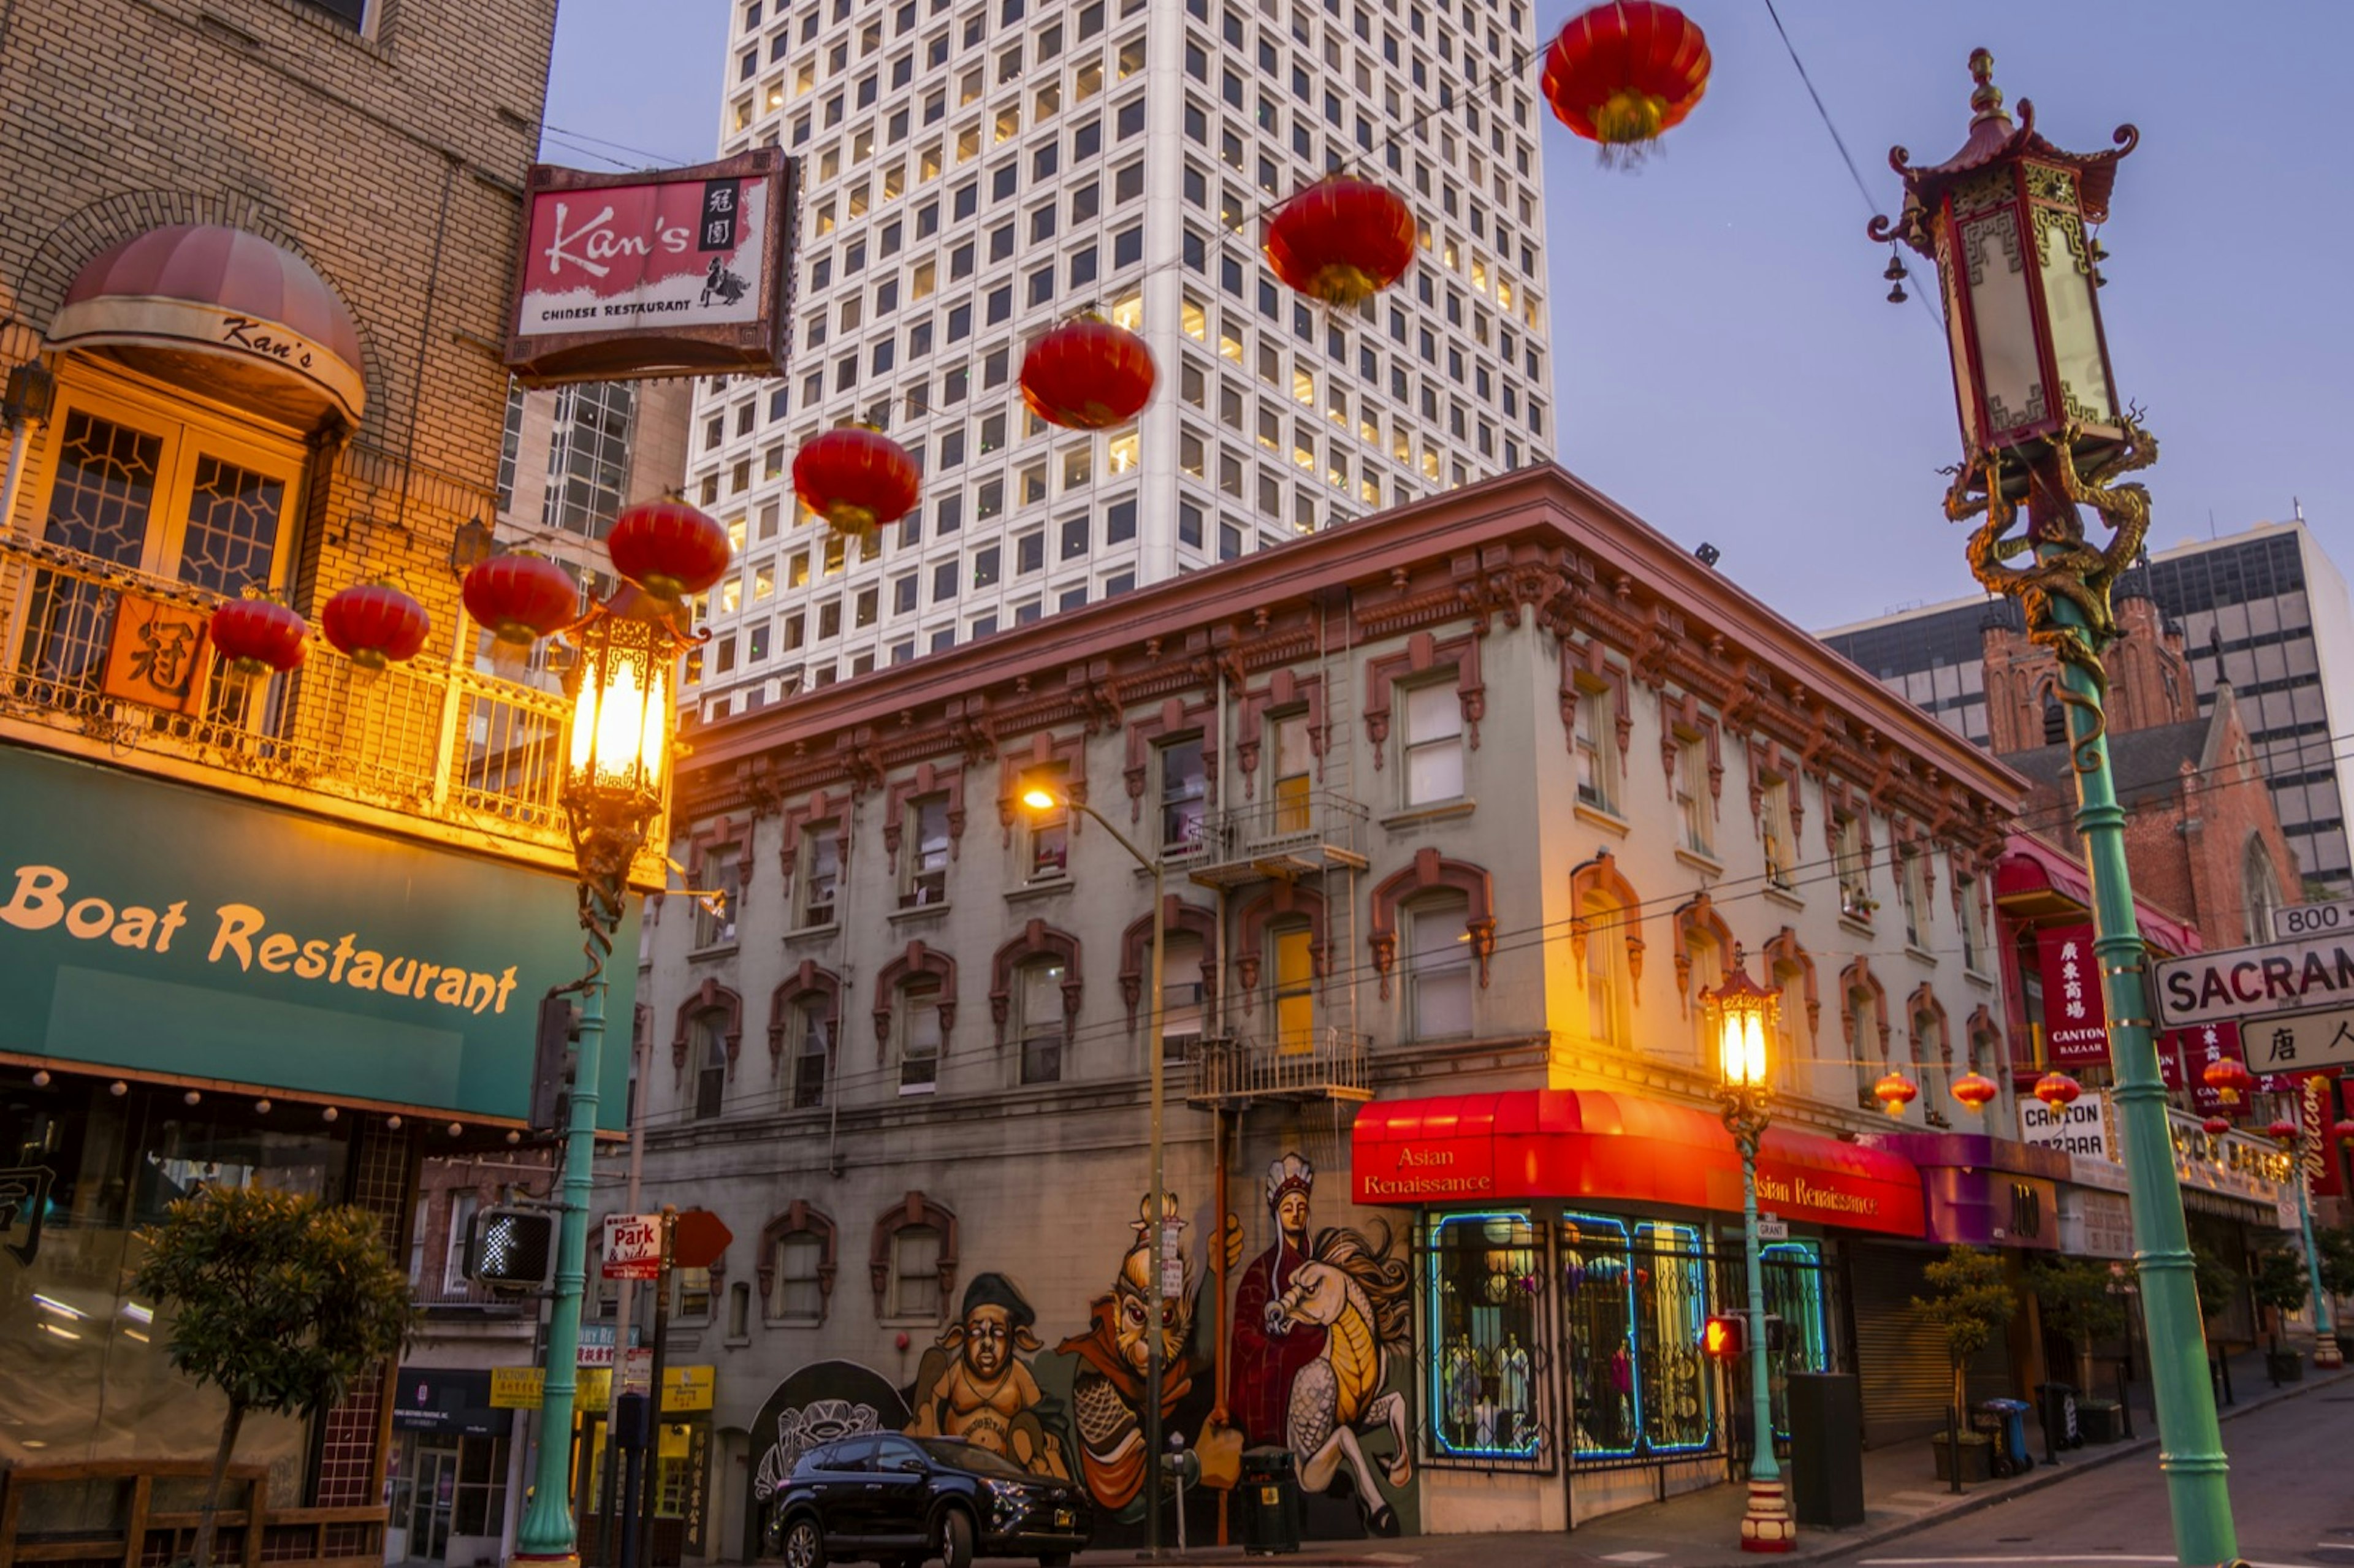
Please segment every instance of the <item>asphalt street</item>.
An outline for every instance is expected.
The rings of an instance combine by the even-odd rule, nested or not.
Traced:
[[[2009,1565],[2170,1564],[2174,1562],[2164,1484],[2153,1459],[2129,1459],[1846,1558],[1860,1568],[2006,1568]],[[2240,1553],[2257,1568],[2354,1568],[2354,1487],[2348,1486],[2349,1455],[2354,1453],[2354,1388],[2283,1401],[2224,1425]]]

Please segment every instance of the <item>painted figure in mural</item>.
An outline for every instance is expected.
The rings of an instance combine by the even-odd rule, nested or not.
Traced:
[[[1073,1418],[1084,1478],[1097,1504],[1119,1513],[1139,1503],[1147,1467],[1140,1416],[1145,1394],[1154,1260],[1149,1200],[1140,1207],[1134,1240],[1122,1259],[1110,1291],[1091,1302],[1091,1330],[1063,1340],[1057,1350],[1080,1361],[1072,1387]],[[1162,1419],[1170,1422],[1191,1388],[1191,1370],[1184,1356],[1192,1328],[1198,1276],[1194,1258],[1183,1256],[1181,1289],[1164,1301],[1160,1329],[1162,1347]],[[1165,1193],[1164,1211],[1169,1225],[1182,1228],[1176,1194]]]
[[[1360,1431],[1388,1430],[1393,1444],[1383,1471],[1392,1489],[1405,1487],[1412,1473],[1405,1395],[1398,1390],[1384,1390],[1389,1351],[1405,1346],[1410,1327],[1409,1271],[1405,1259],[1390,1256],[1394,1238],[1384,1226],[1378,1245],[1352,1229],[1331,1228],[1318,1235],[1311,1257],[1293,1270],[1289,1286],[1272,1306],[1294,1325],[1323,1329],[1321,1354],[1299,1370],[1291,1385],[1286,1421],[1286,1443],[1299,1462],[1301,1486],[1311,1492],[1327,1490],[1346,1463],[1370,1531],[1386,1536],[1400,1532],[1394,1512],[1382,1495],[1360,1440]]]
[[[1061,1440],[1049,1424],[1053,1402],[1044,1397],[1028,1364],[1016,1354],[1034,1354],[1043,1348],[1032,1330],[1036,1315],[1018,1287],[1003,1275],[991,1272],[975,1277],[967,1288],[960,1319],[946,1329],[919,1365],[909,1434],[959,1437],[1004,1457],[1034,1473],[1067,1479],[1070,1472]]]
[[[1294,1273],[1309,1259],[1310,1204],[1316,1173],[1310,1162],[1297,1153],[1288,1153],[1271,1163],[1266,1179],[1266,1201],[1278,1234],[1275,1244],[1247,1265],[1237,1286],[1231,1344],[1229,1412],[1250,1445],[1284,1443],[1291,1386],[1299,1370],[1322,1354],[1325,1334],[1320,1325],[1298,1323],[1274,1307],[1292,1286]]]

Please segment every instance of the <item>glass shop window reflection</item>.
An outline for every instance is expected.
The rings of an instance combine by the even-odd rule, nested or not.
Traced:
[[[1542,1244],[1529,1215],[1448,1215],[1437,1221],[1429,1236],[1427,1319],[1431,1327],[1429,1408],[1435,1413],[1434,1442],[1442,1456],[1483,1459],[1538,1459],[1541,1440],[1537,1401],[1536,1316],[1543,1286]]]
[[[1569,1355],[1575,1453],[1601,1460],[1704,1450],[1712,1441],[1712,1386],[1699,1341],[1708,1311],[1707,1274],[1701,1233],[1691,1225],[1572,1213],[1563,1217],[1561,1254],[1565,1339]]]

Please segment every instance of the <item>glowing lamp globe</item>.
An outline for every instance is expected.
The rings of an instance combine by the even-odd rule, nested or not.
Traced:
[[[2047,1072],[2038,1079],[2032,1089],[2033,1096],[2056,1114],[2062,1112],[2082,1095],[2082,1086],[2072,1076],[2055,1070]]]
[[[570,624],[577,616],[580,595],[572,578],[553,559],[528,552],[515,551],[492,556],[472,567],[463,582],[462,599],[467,612],[503,642],[525,646]]]
[[[654,598],[668,604],[709,588],[726,573],[732,553],[723,525],[701,511],[680,501],[661,500],[627,506],[616,518],[606,539],[616,573],[638,585]]]
[[[1892,1070],[1876,1082],[1872,1093],[1891,1118],[1902,1118],[1906,1106],[1918,1097],[1918,1086],[1901,1073]]]
[[[1569,21],[1546,52],[1540,89],[1557,117],[1575,133],[1601,146],[1606,159],[1633,160],[1664,132],[1681,122],[1703,97],[1712,63],[1702,30],[1674,6],[1645,0],[1618,0],[1591,8]]]
[[[1994,1080],[1974,1071],[1965,1075],[1954,1082],[1951,1091],[1955,1098],[1972,1113],[1983,1113],[1988,1106],[1999,1097],[1999,1087]]]
[[[852,425],[826,430],[799,449],[791,469],[796,497],[838,535],[863,539],[871,550],[881,527],[900,519],[915,507],[920,496],[920,476],[912,457],[897,443],[872,428]]]
[[[1023,362],[1019,381],[1024,403],[1040,419],[1064,429],[1099,429],[1125,424],[1148,404],[1157,379],[1153,360],[1141,337],[1090,313],[1053,327],[1030,344]]]
[[[210,618],[209,635],[213,646],[240,674],[256,675],[267,672],[286,673],[300,667],[306,658],[309,624],[298,612],[258,589],[249,588],[245,597],[222,603]]]
[[[1271,269],[1288,288],[1337,307],[1352,307],[1398,281],[1411,264],[1417,241],[1417,222],[1403,196],[1379,183],[1333,175],[1298,193],[1278,208],[1267,225],[1265,249]]]
[[[420,602],[389,582],[376,581],[348,586],[331,597],[322,609],[322,630],[329,643],[363,669],[379,672],[391,662],[404,662],[418,655],[429,630],[429,618]]]

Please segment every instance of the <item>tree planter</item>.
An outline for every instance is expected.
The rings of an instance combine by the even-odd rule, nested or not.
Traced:
[[[2275,1383],[2301,1381],[2304,1375],[2304,1360],[2301,1352],[2294,1350],[2267,1351],[2265,1360],[2267,1376]]]
[[[2121,1406],[2115,1401],[2079,1401],[2077,1404],[2078,1429],[2085,1442],[2105,1444],[2119,1441],[2124,1436]]]
[[[2333,1335],[2341,1355],[2350,1363],[2354,1363],[2354,1332],[2340,1331]]]
[[[1991,1440],[1983,1434],[1966,1433],[1961,1436],[1959,1452],[1961,1479],[1966,1483],[1981,1482],[1990,1479]],[[1932,1436],[1935,1478],[1950,1481],[1954,1476],[1947,1451],[1947,1434],[1939,1433]]]

